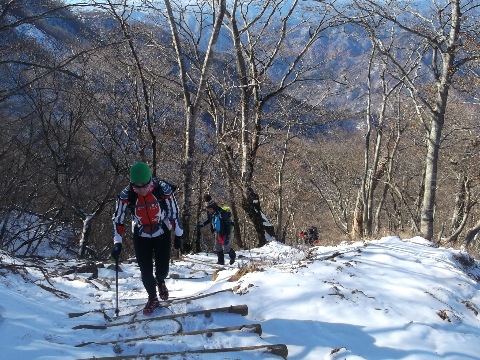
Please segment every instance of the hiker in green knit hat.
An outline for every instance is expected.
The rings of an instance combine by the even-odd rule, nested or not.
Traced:
[[[130,169],[130,180],[132,184],[137,184],[148,183],[151,179],[151,172],[150,168],[146,163],[142,162],[138,162],[134,164],[133,164]]]
[[[133,240],[136,259],[141,272],[141,278],[148,295],[148,300],[143,311],[144,314],[150,314],[160,305],[157,292],[162,300],[168,300],[169,294],[165,281],[169,271],[171,236],[171,230],[175,227],[175,248],[179,239],[184,234],[181,226],[179,208],[174,193],[176,187],[164,181],[152,176],[150,167],[145,162],[137,162],[130,167],[130,183],[118,196],[113,217],[114,245],[111,254],[114,259],[118,260],[121,254],[125,220],[128,208],[132,217]],[[155,258],[155,267],[152,259]]]

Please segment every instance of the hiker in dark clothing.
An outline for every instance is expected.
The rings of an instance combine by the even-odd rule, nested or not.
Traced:
[[[137,262],[140,269],[142,282],[148,294],[148,300],[143,312],[149,314],[160,305],[157,296],[157,287],[161,300],[168,300],[169,293],[164,280],[168,276],[169,268],[172,225],[175,226],[176,240],[182,235],[183,231],[180,224],[178,206],[171,185],[164,181],[152,177],[150,168],[146,163],[137,162],[130,168],[130,183],[118,196],[113,217],[114,246],[110,255],[118,261],[122,248],[122,241],[127,207],[130,211],[132,220],[133,240]],[[155,277],[153,273],[154,267],[152,257],[155,257]]]
[[[314,244],[314,243],[318,242],[318,231],[316,227],[312,226],[304,230],[299,233],[300,240],[303,240],[305,244],[310,245]]]
[[[316,227],[314,226],[312,226],[308,229],[309,239],[310,244],[312,244],[318,241],[318,231]]]
[[[318,231],[316,227],[314,226],[312,226],[308,228],[300,233],[300,237],[304,240],[305,244],[310,245],[314,244],[317,240],[318,243]]]
[[[205,206],[208,212],[208,218],[201,224],[197,224],[197,227],[200,228],[210,223],[212,232],[215,234],[215,249],[218,259],[217,264],[224,265],[224,256],[226,252],[229,256],[230,260],[229,262],[231,266],[234,263],[236,258],[236,251],[231,247],[232,223],[230,217],[231,217],[230,213],[223,209],[207,194],[204,198],[205,202]]]

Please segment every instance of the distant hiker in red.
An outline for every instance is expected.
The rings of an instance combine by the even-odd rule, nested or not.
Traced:
[[[132,220],[133,240],[136,258],[141,272],[141,278],[148,295],[148,300],[143,311],[144,314],[151,314],[155,308],[159,307],[159,301],[157,297],[157,287],[161,300],[168,300],[169,293],[164,280],[168,276],[169,268],[172,224],[175,228],[176,245],[183,232],[179,219],[179,209],[171,185],[164,181],[152,177],[150,168],[145,162],[138,162],[130,167],[130,183],[118,196],[113,217],[114,237],[114,245],[111,254],[114,259],[118,260],[121,254],[125,220],[127,207],[130,211]],[[153,273],[153,256],[155,260],[155,277]]]
[[[305,233],[303,230],[299,233],[300,242],[303,242],[304,241]]]
[[[211,197],[209,194],[204,196],[205,206],[208,212],[208,219],[202,223],[197,225],[198,228],[202,227],[210,223],[212,231],[215,233],[215,251],[217,254],[218,259],[217,264],[224,265],[224,256],[226,252],[229,256],[230,260],[229,262],[231,266],[234,263],[236,258],[236,253],[230,244],[232,232],[231,233],[232,227],[231,214],[218,205]]]
[[[319,242],[318,235],[318,231],[316,227],[314,226],[310,226],[310,227],[303,231],[299,234],[300,238],[300,240],[304,239],[305,244],[310,245],[317,245]]]

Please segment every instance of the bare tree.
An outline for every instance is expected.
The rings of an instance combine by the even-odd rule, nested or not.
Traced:
[[[313,191],[325,205],[325,214],[329,215],[333,222],[332,227],[336,227],[343,235],[350,237],[352,233],[351,225],[352,227],[351,214],[355,212],[355,207],[360,205],[353,200],[359,199],[358,192],[361,181],[361,163],[354,148],[360,150],[359,140],[353,137],[350,140],[345,132],[340,132],[334,136],[334,140],[317,140],[317,143],[321,145],[318,149],[314,148],[305,152],[303,161],[308,170],[309,178]]]
[[[290,3],[282,1],[268,1],[253,13],[249,6],[238,1],[234,1],[226,14],[233,43],[237,74],[236,78],[239,100],[235,112],[239,119],[238,140],[240,151],[239,165],[230,155],[232,173],[229,174],[242,194],[242,207],[254,226],[260,246],[265,245],[267,236],[272,238],[276,235],[273,227],[268,221],[262,209],[259,195],[254,187],[255,164],[258,150],[266,133],[263,124],[265,107],[282,94],[304,81],[319,80],[319,75],[314,73],[314,68],[319,64],[303,63],[322,32],[331,25],[328,12],[318,14],[312,10],[305,18],[294,25],[289,24],[296,13],[302,11],[297,0]],[[303,42],[292,48],[289,42],[291,33],[303,29],[308,29],[309,35]],[[277,76],[277,80],[269,79],[269,71],[281,62],[284,70]]]
[[[420,118],[424,124],[427,140],[427,150],[425,158],[424,190],[421,202],[420,231],[425,238],[432,239],[434,227],[434,209],[436,197],[439,155],[450,89],[455,80],[455,76],[467,63],[478,61],[480,57],[476,32],[479,24],[480,3],[476,1],[465,1],[455,0],[446,2],[444,6],[432,0],[432,11],[428,12],[422,7],[417,8],[407,4],[390,1],[379,2],[368,0],[351,1],[355,12],[349,19],[365,26],[373,33],[378,34],[375,38],[375,44],[396,70],[398,79],[402,81],[410,92]],[[433,85],[430,89],[411,76],[398,57],[405,54],[390,52],[378,32],[369,20],[372,15],[379,18],[394,29],[398,36],[408,36],[411,44],[416,44],[423,63],[430,59],[429,74],[423,74],[422,81],[433,80]],[[476,47],[471,40],[476,38],[477,42]],[[348,14],[352,12],[342,10],[341,13]],[[424,63],[423,68],[427,68]]]
[[[352,237],[372,236],[374,224],[374,194],[380,180],[385,174],[395,152],[387,156],[384,146],[384,132],[390,125],[387,121],[389,117],[390,98],[397,92],[402,82],[389,74],[388,63],[380,63],[377,71],[373,62],[377,59],[377,46],[372,38],[372,51],[368,63],[367,82],[366,119],[366,127],[364,147],[364,171],[353,218]],[[409,74],[417,66],[417,62],[413,60],[413,64],[404,65],[405,72]],[[378,199],[380,205],[384,202],[387,193],[385,190]],[[393,49],[394,39],[390,38],[390,44],[388,48]],[[378,83],[378,89],[374,89],[374,83]],[[400,139],[397,132],[397,144]],[[412,56],[405,56],[410,60]],[[378,82],[374,79],[378,75]],[[390,177],[392,169],[390,165]],[[378,106],[378,110],[373,109]]]
[[[134,5],[131,5],[126,2],[119,3],[109,0],[106,3],[96,2],[95,6],[102,10],[108,11],[118,23],[129,50],[133,64],[131,65],[138,77],[139,86],[141,94],[138,99],[143,107],[143,111],[140,111],[136,119],[137,127],[137,141],[139,145],[138,149],[140,160],[147,162],[150,160],[148,154],[150,154],[154,175],[156,175],[157,161],[157,140],[156,133],[154,132],[152,99],[151,90],[151,86],[145,75],[144,65],[140,56],[131,26],[130,22],[132,14],[136,9]],[[145,123],[149,138],[147,140],[142,130]],[[147,152],[147,142],[151,151]]]
[[[42,174],[54,184],[56,193],[61,199],[60,203],[71,209],[73,213],[82,223],[79,240],[78,253],[79,257],[85,257],[91,229],[92,222],[111,201],[116,183],[116,176],[105,176],[110,170],[104,169],[100,177],[96,175],[96,169],[103,169],[102,163],[106,165],[111,165],[113,171],[121,169],[112,157],[105,158],[97,150],[102,149],[101,142],[106,140],[93,136],[98,135],[98,131],[93,131],[89,126],[92,113],[94,99],[87,93],[82,93],[82,89],[73,87],[63,89],[57,76],[51,83],[45,81],[43,87],[35,90],[28,94],[31,102],[32,114],[37,120],[37,125],[42,132],[38,147],[43,156],[36,158]]]
[[[19,26],[28,27],[35,31],[50,29],[44,19],[51,18],[63,19],[75,22],[75,17],[70,10],[75,7],[87,4],[68,4],[58,1],[53,1],[43,4],[33,4],[26,0],[7,0],[0,3],[0,62],[0,74],[3,80],[0,84],[0,104],[4,103],[24,89],[34,85],[36,81],[56,73],[60,73],[77,80],[82,79],[82,74],[72,70],[71,65],[74,61],[90,51],[90,49],[75,48],[77,38],[66,32],[58,34],[51,34],[63,38],[62,46],[58,50],[58,54],[53,55],[34,39],[18,36],[23,32],[18,32]],[[35,69],[35,76],[21,77],[23,70],[32,73],[31,69]],[[55,56],[55,61],[51,58]]]

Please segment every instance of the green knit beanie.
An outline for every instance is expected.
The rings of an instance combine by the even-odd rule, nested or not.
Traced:
[[[130,180],[132,184],[136,184],[145,183],[149,182],[151,179],[151,172],[150,168],[146,163],[142,162],[138,162],[134,164],[133,164],[130,169]]]

